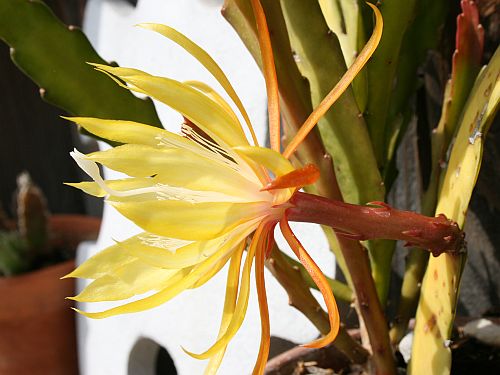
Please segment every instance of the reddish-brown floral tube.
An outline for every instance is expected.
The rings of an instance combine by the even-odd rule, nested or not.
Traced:
[[[453,253],[459,253],[464,245],[464,234],[455,222],[448,219],[443,215],[435,217],[428,217],[414,212],[397,210],[382,202],[372,202],[365,206],[355,205],[328,199],[323,197],[300,192],[297,192],[289,202],[294,206],[287,210],[288,218],[292,221],[309,222],[327,225],[335,229],[337,235],[357,240],[386,239],[401,240],[406,242],[406,246],[413,246],[428,249],[435,257],[444,252]]]

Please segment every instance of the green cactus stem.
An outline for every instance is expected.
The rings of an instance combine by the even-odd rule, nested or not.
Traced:
[[[350,66],[362,48],[366,41],[365,36],[364,25],[362,21],[362,14],[359,9],[359,6],[363,6],[362,2],[355,0],[339,0],[335,1],[327,0],[318,0],[326,22],[331,31],[335,33],[339,41],[345,61],[346,65]],[[352,83],[354,94],[361,113],[365,111],[367,99],[366,80],[366,70],[362,70]]]
[[[479,75],[464,108],[440,191],[436,211],[445,213],[463,226],[467,210],[480,168],[485,136],[500,105],[500,49],[499,47],[488,65]],[[448,345],[451,333],[456,307],[460,280],[465,262],[465,255],[454,255],[444,254],[439,257],[430,259],[424,278],[418,307],[410,368],[411,373],[415,375],[424,373],[432,375],[448,375],[451,368],[451,351]],[[466,6],[472,6],[468,1]]]
[[[162,127],[151,100],[137,98],[127,90],[119,87],[105,76],[94,70],[87,62],[107,64],[95,51],[80,29],[63,24],[41,0],[0,0],[0,36],[11,48],[11,57],[15,64],[39,86],[42,97],[47,101],[73,115],[102,118],[124,119]]]
[[[384,183],[389,191],[397,174],[395,163],[396,150],[404,134],[406,129],[413,116],[412,104],[415,93],[421,82],[418,75],[418,69],[424,63],[429,51],[437,48],[441,33],[450,5],[448,1],[438,0],[424,0],[416,3],[413,22],[409,25],[402,42],[396,74],[395,84],[390,101],[390,107],[387,122],[385,153]],[[433,212],[424,214],[432,214]]]
[[[380,44],[367,65],[368,79],[368,100],[366,112],[366,120],[373,145],[374,150],[379,166],[383,168],[386,160],[388,116],[390,107],[390,100],[392,96],[394,82],[396,75],[402,42],[407,29],[413,20],[416,1],[412,0],[406,1],[403,7],[400,2],[385,0],[380,3],[380,8],[384,21],[384,28]]]
[[[422,200],[422,213],[429,216],[435,212],[441,171],[452,136],[457,131],[459,116],[472,89],[473,83],[471,77],[476,76],[479,72],[484,40],[483,32],[479,22],[479,18],[476,10],[468,4],[464,3],[463,13],[457,18],[456,50],[453,56],[452,73],[444,94],[443,109],[440,120],[432,136],[432,166],[429,184]],[[420,287],[427,263],[428,256],[425,252],[417,250],[409,253],[402,287],[400,301],[395,321],[391,330],[391,341],[396,345],[406,332],[409,319],[412,317],[416,308],[420,291]]]
[[[48,220],[49,214],[45,197],[39,188],[32,181],[30,175],[26,172],[22,172],[17,179],[17,209],[18,231],[21,237],[25,239],[29,248],[33,253],[30,258],[35,259],[39,256],[43,255],[47,256],[49,250]]]
[[[4,224],[0,229],[0,275],[7,276],[13,276],[31,270],[43,259],[50,259],[54,254],[50,254],[48,223],[49,214],[47,208],[46,199],[41,190],[32,181],[28,173],[23,171],[17,178],[17,188],[15,196],[17,219],[17,226],[9,225],[6,216],[3,220]]]
[[[6,232],[2,231],[0,234],[0,277],[4,276],[7,277],[16,275],[26,271],[29,269],[30,263],[26,261],[24,256],[28,250],[28,246],[25,240],[19,236],[17,232]]]

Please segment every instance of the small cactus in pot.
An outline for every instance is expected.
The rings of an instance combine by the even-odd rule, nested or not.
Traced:
[[[16,220],[9,220],[4,212],[0,212],[0,276],[8,277],[31,271],[52,264],[71,258],[72,254],[51,244],[51,235],[49,222],[50,218],[45,196],[41,190],[32,180],[28,172],[22,172],[17,179],[17,188],[14,198]]]

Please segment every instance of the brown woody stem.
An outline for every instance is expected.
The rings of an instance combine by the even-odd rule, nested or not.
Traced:
[[[350,271],[354,288],[356,292],[356,309],[359,315],[362,319],[360,326],[362,336],[364,330],[368,336],[371,349],[373,355],[371,359],[374,366],[374,373],[379,374],[390,375],[396,373],[394,358],[389,338],[387,324],[371,273],[370,265],[367,251],[359,242],[338,236],[339,243],[344,255],[345,262]]]
[[[289,202],[294,206],[288,209],[288,216],[291,221],[311,222],[330,226],[335,229],[337,235],[350,239],[357,240],[384,239],[401,240],[406,242],[406,246],[412,246],[427,249],[435,256],[445,252],[458,254],[463,247],[464,235],[456,223],[447,219],[443,214],[436,217],[428,217],[413,212],[397,210],[382,202],[373,202],[368,206],[355,205],[333,200],[310,194],[297,192]]]

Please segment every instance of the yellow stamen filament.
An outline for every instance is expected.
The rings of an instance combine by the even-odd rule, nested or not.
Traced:
[[[289,158],[321,118],[349,86],[354,79],[375,51],[381,38],[383,23],[382,16],[377,7],[370,3],[366,3],[373,9],[375,16],[375,26],[372,35],[360,53],[351,66],[344,75],[330,92],[309,116],[291,141],[288,145],[283,153],[284,157]]]
[[[272,48],[266,18],[261,4],[259,0],[252,0],[251,2],[256,21],[258,37],[262,60],[264,77],[265,77],[268,105],[269,121],[270,143],[273,150],[280,152],[280,120],[279,97],[278,84]]]
[[[322,294],[327,307],[330,326],[330,332],[325,336],[319,339],[303,345],[303,346],[313,348],[320,348],[325,346],[332,342],[336,337],[338,333],[340,325],[340,318],[336,302],[330,287],[325,277],[319,268],[293,233],[288,222],[286,212],[280,222],[280,228],[283,235],[299,260],[311,276],[313,280]]]

